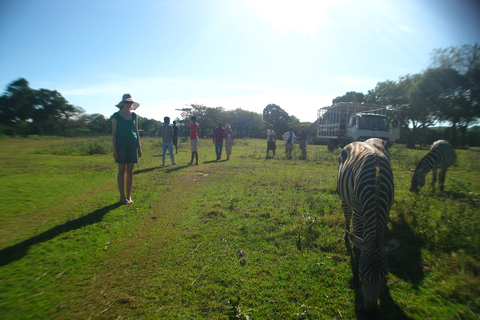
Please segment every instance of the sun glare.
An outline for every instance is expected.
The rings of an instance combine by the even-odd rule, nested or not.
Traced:
[[[312,34],[320,26],[329,26],[329,22],[327,14],[330,7],[341,4],[345,1],[335,0],[330,1],[326,0],[298,0],[294,1],[284,0],[247,0],[247,4],[258,14],[264,19],[270,23],[276,28],[283,32],[291,31]]]

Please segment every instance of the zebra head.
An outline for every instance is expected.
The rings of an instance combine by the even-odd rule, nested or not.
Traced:
[[[361,251],[359,262],[359,273],[363,298],[364,299],[363,306],[364,310],[373,310],[377,308],[377,301],[381,290],[385,282],[386,277],[388,273],[388,262],[385,251],[374,247]]]
[[[373,244],[367,243],[360,238],[354,235],[349,235],[354,245],[361,250],[359,260],[359,274],[361,285],[362,295],[364,299],[363,307],[365,311],[375,311],[377,308],[377,301],[381,290],[385,283],[386,277],[388,273],[388,262],[386,253],[399,246],[399,241],[395,239],[389,241],[382,246],[379,247]]]
[[[413,192],[418,192],[420,188],[422,188],[425,184],[425,180],[426,172],[421,168],[417,168],[414,172],[411,183],[410,191]]]

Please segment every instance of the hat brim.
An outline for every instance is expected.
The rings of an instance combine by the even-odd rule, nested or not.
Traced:
[[[136,110],[140,105],[141,104],[137,102],[130,98],[130,99],[123,100],[118,104],[115,106],[120,109],[123,107],[125,101],[129,101],[133,102],[131,106],[132,111],[133,110]]]

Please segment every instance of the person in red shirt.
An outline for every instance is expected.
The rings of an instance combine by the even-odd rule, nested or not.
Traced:
[[[192,116],[189,121],[191,123],[188,127],[190,131],[191,151],[191,161],[188,165],[194,165],[193,161],[195,157],[195,165],[198,165],[198,150],[197,152],[198,146],[198,133],[199,125],[196,121],[196,117]]]
[[[213,142],[215,145],[216,159],[217,161],[221,159],[221,157],[223,146],[223,142],[225,129],[222,124],[223,123],[219,123],[218,127],[215,128],[213,134]]]

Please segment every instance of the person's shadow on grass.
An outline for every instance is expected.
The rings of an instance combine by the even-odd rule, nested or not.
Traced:
[[[19,243],[3,249],[0,252],[0,266],[8,265],[11,262],[22,259],[27,253],[29,248],[37,244],[48,241],[65,232],[81,228],[101,221],[106,214],[122,205],[121,203],[115,203],[94,211],[93,212],[74,220],[68,221],[61,225],[56,226],[36,236],[30,238]]]

